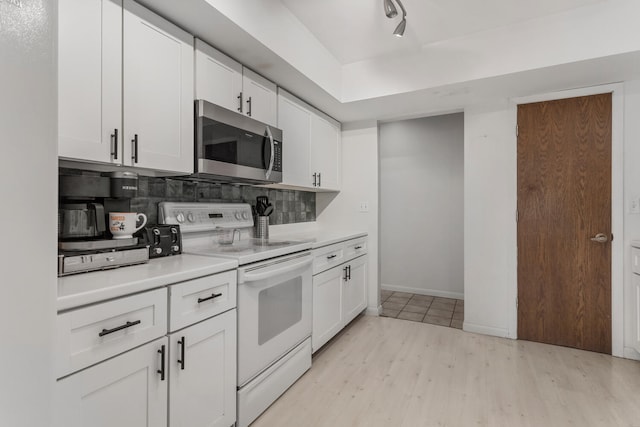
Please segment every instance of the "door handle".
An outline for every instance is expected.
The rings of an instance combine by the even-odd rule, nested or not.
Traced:
[[[591,238],[590,240],[599,243],[604,243],[608,242],[609,239],[608,238],[605,234],[601,233],[598,233],[596,236]]]

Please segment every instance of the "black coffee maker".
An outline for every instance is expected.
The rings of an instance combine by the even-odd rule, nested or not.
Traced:
[[[107,216],[109,212],[127,212],[131,211],[130,198],[137,196],[138,182],[137,174],[130,172],[114,172],[104,176],[76,175],[64,174],[59,175],[58,237],[60,243],[69,242],[89,242],[103,240],[111,241],[107,225]],[[120,246],[126,242],[112,243]]]

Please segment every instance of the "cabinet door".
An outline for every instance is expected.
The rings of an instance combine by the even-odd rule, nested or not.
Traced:
[[[101,162],[122,163],[122,151],[120,146],[116,155],[116,133],[121,141],[122,81],[121,73],[122,57],[122,0],[60,0],[58,6],[58,92],[59,156],[67,158]]]
[[[169,394],[171,427],[228,427],[234,424],[236,417],[236,310],[234,309],[205,321],[189,327],[170,336],[170,386]]]
[[[634,320],[635,320],[634,324],[635,334],[633,342],[633,346],[636,350],[636,351],[640,352],[640,275],[633,272],[632,277],[633,301],[633,306],[635,307]]]
[[[330,121],[318,115],[314,114],[311,119],[311,145],[310,155],[311,173],[319,173],[318,185],[321,189],[334,190],[340,190],[340,176],[341,142],[341,133],[339,124]]]
[[[196,98],[205,100],[236,112],[242,112],[243,104],[240,97],[243,82],[242,65],[200,40],[196,39],[195,44],[196,48],[195,55],[195,68]]]
[[[283,132],[283,184],[306,187],[312,187],[312,173],[309,168],[311,112],[288,97],[281,94],[278,97],[278,126]]]
[[[123,109],[125,142],[125,163],[146,168],[187,173],[193,173],[193,127],[194,119],[193,72],[193,39],[189,34],[130,0],[124,0],[124,31],[123,35],[124,55],[123,63],[124,93]]]
[[[243,78],[244,114],[269,125],[277,126],[277,96],[276,92],[277,88],[275,84],[246,68],[243,68]]]
[[[344,308],[343,315],[345,325],[351,321],[361,312],[366,308],[367,303],[366,296],[368,272],[368,266],[367,255],[355,259],[347,264],[350,268],[350,279],[345,281],[343,289]]]
[[[344,272],[343,267],[335,267],[320,274],[313,276],[313,302],[312,345],[313,353],[321,347],[337,333],[341,330],[344,325],[343,318],[343,299],[342,284],[344,276]]]
[[[56,412],[54,426],[59,427],[111,427],[116,426],[139,427],[155,427],[167,425],[167,388],[168,376],[163,380],[158,372],[162,367],[162,347],[165,352],[165,373],[167,368],[167,338],[165,337],[60,380],[56,384],[54,408]]]

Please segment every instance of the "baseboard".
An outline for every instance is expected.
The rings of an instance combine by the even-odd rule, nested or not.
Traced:
[[[623,358],[628,359],[636,360],[640,361],[640,353],[633,348],[628,347],[624,347]]]
[[[465,321],[463,323],[463,329],[465,332],[469,332],[499,337],[503,338],[507,338],[514,339],[509,336],[509,329],[498,328],[475,324]]]
[[[379,316],[382,311],[382,306],[374,307],[368,306],[365,311],[365,315],[372,316]]]
[[[447,298],[459,299],[464,300],[464,293],[438,290],[433,289],[415,288],[404,286],[391,285],[387,284],[382,284],[380,289],[391,291],[411,293],[416,294],[433,296]]]

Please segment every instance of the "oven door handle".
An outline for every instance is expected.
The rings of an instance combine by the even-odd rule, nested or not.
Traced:
[[[306,255],[303,260],[290,263],[286,262],[279,266],[277,265],[256,269],[255,271],[239,270],[239,275],[238,280],[239,284],[256,282],[274,277],[311,265],[313,259],[310,255]]]
[[[270,160],[269,166],[266,172],[265,177],[268,181],[273,170],[274,162],[275,148],[275,144],[273,136],[269,126],[266,127],[266,131],[268,138],[269,138],[271,147]]]

